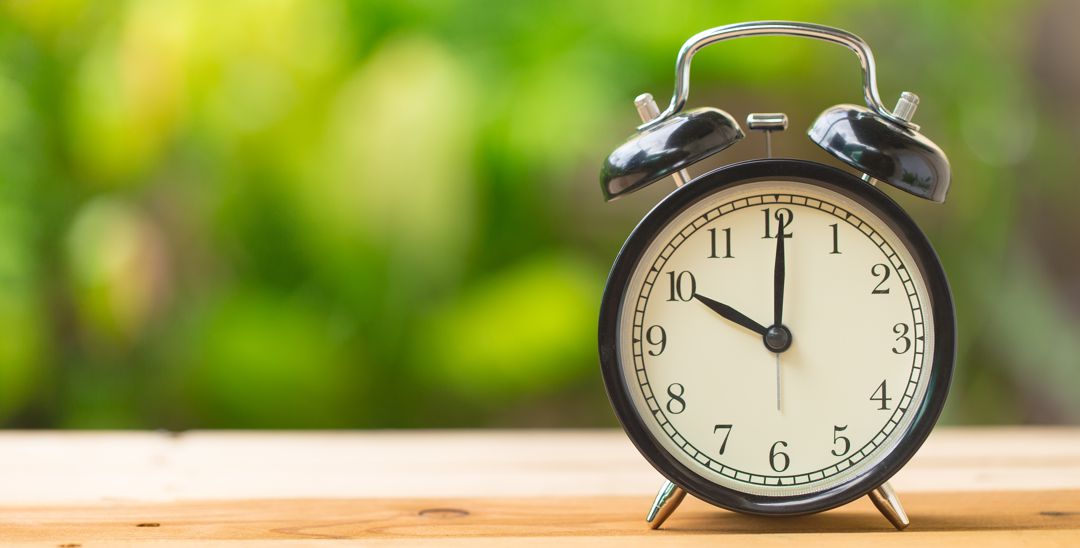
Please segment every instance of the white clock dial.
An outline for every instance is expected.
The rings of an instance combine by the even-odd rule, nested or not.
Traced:
[[[870,469],[893,449],[912,421],[929,384],[934,330],[926,282],[911,254],[887,223],[854,200],[821,186],[792,181],[762,181],[737,186],[704,197],[668,222],[656,235],[637,264],[622,297],[617,350],[622,374],[636,411],[660,446],[695,473],[719,485],[751,494],[777,496],[799,495],[827,489]],[[778,354],[767,348],[760,334],[717,313],[707,302],[725,306],[766,328],[774,323],[774,268],[777,256],[777,235],[783,223],[784,280],[783,324],[791,333],[791,346]]]

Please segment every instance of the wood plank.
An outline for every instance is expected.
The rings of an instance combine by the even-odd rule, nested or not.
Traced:
[[[1039,492],[915,493],[904,497],[913,522],[908,531],[895,532],[866,499],[826,513],[795,518],[766,518],[727,513],[690,498],[662,531],[648,531],[642,517],[647,502],[638,497],[619,497],[306,500],[257,500],[0,508],[0,537],[4,542],[94,546],[112,543],[180,542],[193,539],[200,543],[326,541],[363,540],[365,545],[388,543],[410,545],[439,540],[461,545],[506,545],[549,544],[557,538],[560,545],[642,545],[659,541],[675,546],[715,546],[718,541],[767,546],[806,542],[848,545],[956,545],[969,542],[984,546],[1032,543],[1066,544],[1080,542],[1080,490]]]
[[[56,546],[225,544],[230,545],[305,545],[314,542],[371,546],[439,543],[462,546],[607,545],[665,544],[675,546],[715,545],[717,541],[768,546],[810,543],[954,546],[963,542],[987,546],[1080,545],[1080,428],[940,428],[893,482],[914,521],[908,532],[896,533],[865,499],[820,515],[796,518],[760,518],[724,512],[690,498],[659,533],[647,530],[642,516],[660,479],[619,431],[256,432],[195,432],[179,434],[136,432],[0,432],[0,542],[4,545]]]
[[[579,430],[573,431],[261,432],[194,432],[178,434],[143,432],[2,432],[0,436],[0,504],[53,504],[128,501],[172,501],[225,499],[498,497],[652,495],[661,480],[618,430]],[[939,428],[893,483],[900,492],[941,491],[1080,489],[1080,428]]]

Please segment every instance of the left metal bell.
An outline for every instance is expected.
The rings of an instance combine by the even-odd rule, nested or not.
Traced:
[[[720,109],[706,107],[680,112],[663,121],[637,132],[610,154],[605,161],[601,171],[601,185],[605,199],[609,201],[622,195],[630,193],[668,176],[727,148],[745,136],[735,119]]]

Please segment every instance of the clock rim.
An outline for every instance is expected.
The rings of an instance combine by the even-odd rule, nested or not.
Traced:
[[[840,506],[867,494],[887,481],[909,461],[923,444],[936,423],[946,401],[956,357],[956,323],[951,288],[938,256],[928,239],[910,216],[888,195],[847,172],[817,162],[795,159],[757,159],[724,166],[704,174],[672,192],[654,207],[636,226],[620,250],[609,274],[601,304],[599,323],[599,352],[605,389],[619,422],[637,449],[660,474],[696,497],[720,507],[738,512],[761,515],[797,515],[819,512]],[[777,180],[807,183],[837,192],[858,202],[883,220],[907,248],[925,280],[934,321],[935,349],[926,393],[911,423],[888,455],[874,467],[843,483],[812,493],[788,496],[774,496],[750,494],[719,485],[695,472],[667,452],[648,430],[641,415],[635,409],[618,358],[619,309],[636,264],[660,231],[667,223],[702,198],[732,187],[762,180]]]

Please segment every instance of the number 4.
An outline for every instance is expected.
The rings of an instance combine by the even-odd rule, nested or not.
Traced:
[[[886,382],[884,379],[883,381],[874,392],[869,399],[872,401],[879,401],[880,405],[879,410],[889,410],[887,403],[894,398],[887,397],[886,386]],[[879,392],[881,396],[878,396]]]

